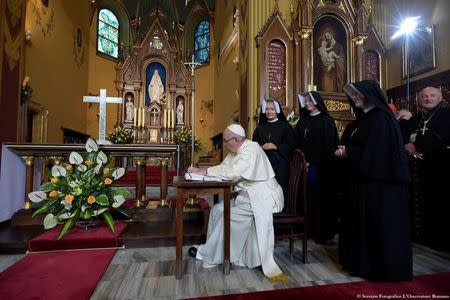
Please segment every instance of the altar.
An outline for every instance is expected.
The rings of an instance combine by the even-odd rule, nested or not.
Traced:
[[[191,114],[190,110],[192,98],[192,78],[182,60],[181,51],[178,50],[174,36],[169,36],[167,31],[161,24],[157,17],[141,39],[136,39],[135,45],[130,45],[130,55],[119,62],[116,68],[116,87],[118,94],[123,100],[119,108],[117,116],[117,124],[122,124],[127,128],[134,131],[134,143],[141,144],[174,144],[174,134],[177,129],[185,127],[191,127]]]

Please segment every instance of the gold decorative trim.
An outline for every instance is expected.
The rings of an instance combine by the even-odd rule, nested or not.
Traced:
[[[366,34],[359,34],[355,35],[352,39],[352,41],[356,44],[354,45],[359,45],[357,46],[364,44],[364,42],[368,37],[368,35]]]
[[[350,111],[350,106],[349,104],[342,101],[332,100],[325,100],[326,105],[329,111]]]
[[[311,37],[311,33],[312,35],[313,29],[310,27],[303,27],[298,33],[299,36],[303,39],[310,39]]]

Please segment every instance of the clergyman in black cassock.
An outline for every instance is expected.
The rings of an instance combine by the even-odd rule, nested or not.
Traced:
[[[450,224],[448,214],[450,210],[450,197],[448,189],[450,174],[450,109],[443,106],[441,90],[433,87],[426,87],[420,92],[419,97],[420,112],[416,113],[408,122],[405,137],[405,147],[411,157],[416,168],[416,178],[417,204],[418,210],[414,213],[419,215],[422,222],[418,227],[417,237],[418,241],[438,250],[450,250]]]
[[[259,123],[253,134],[253,141],[258,142],[265,152],[271,164],[276,176],[276,179],[282,188],[285,200],[287,196],[289,177],[289,156],[295,145],[294,131],[290,124],[287,121],[281,109],[281,105],[275,100],[262,100]]]
[[[304,152],[308,167],[307,195],[308,199],[308,220],[309,236],[318,243],[329,243],[333,239],[337,232],[337,209],[335,184],[336,178],[336,160],[334,153],[337,148],[338,140],[338,136],[336,126],[334,120],[330,115],[321,96],[316,92],[309,92],[304,94],[299,94],[300,116],[295,129],[297,143],[299,148]]]
[[[410,180],[407,155],[403,145],[403,140],[398,122],[387,104],[378,82],[369,80],[346,85],[344,89],[350,102],[354,107],[357,121],[352,124],[352,131],[345,141],[345,145],[340,146],[335,155],[346,158],[349,172],[349,190],[346,195],[342,220],[342,226],[339,238],[339,259],[345,270],[350,271],[355,275],[371,280],[393,281],[412,280],[412,255],[409,213],[409,185]]]

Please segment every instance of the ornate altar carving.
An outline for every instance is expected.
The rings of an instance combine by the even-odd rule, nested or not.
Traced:
[[[125,60],[117,65],[116,86],[119,93],[124,99],[123,103],[119,110],[117,118],[118,123],[123,123],[126,127],[135,129],[135,143],[173,143],[173,134],[176,129],[190,124],[189,112],[190,102],[191,78],[180,59],[181,51],[174,39],[170,37],[157,16],[148,27],[147,31],[143,36],[139,35],[139,42],[131,46],[130,55]],[[177,97],[182,97],[185,109],[182,122],[178,122],[176,118]],[[134,111],[133,116],[130,115],[132,106]],[[132,104],[128,103],[131,98]]]

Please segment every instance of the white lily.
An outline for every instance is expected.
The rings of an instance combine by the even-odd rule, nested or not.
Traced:
[[[122,177],[125,173],[125,168],[119,168],[115,170],[112,174],[113,178],[116,180]]]
[[[51,170],[53,178],[54,177],[58,177],[63,176],[65,177],[67,173],[67,170],[61,166],[58,165],[54,165]]]
[[[72,204],[67,203],[65,200],[61,200],[60,203],[64,205],[65,209],[68,211],[70,211],[72,207]]]
[[[82,162],[83,164],[83,158],[79,153],[75,152],[71,152],[70,156],[69,157],[69,161],[71,164],[80,165]]]
[[[98,164],[103,164],[107,162],[107,157],[105,153],[101,151],[98,154],[97,158],[96,160]]]
[[[89,138],[86,144],[85,149],[86,147],[87,152],[89,152],[89,153],[93,151],[96,152],[98,150],[98,146],[96,142],[93,139]]]
[[[125,201],[125,198],[121,195],[117,195],[113,197],[114,201],[114,204],[113,202],[112,207],[117,208],[121,206]]]
[[[45,192],[41,191],[33,191],[35,192],[30,192],[28,195],[28,197],[32,202],[37,203],[38,203],[48,198]]]
[[[77,166],[77,171],[81,172],[85,172],[87,170],[87,166],[83,164],[81,164]]]
[[[60,215],[59,216],[58,218],[61,219],[68,219],[72,217],[72,214],[68,212]]]

